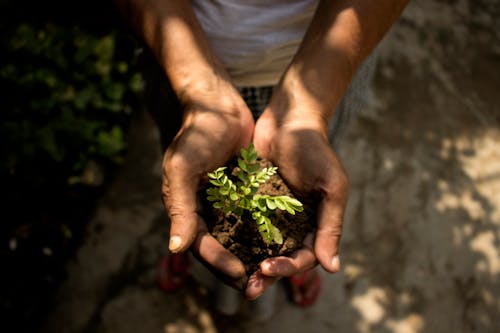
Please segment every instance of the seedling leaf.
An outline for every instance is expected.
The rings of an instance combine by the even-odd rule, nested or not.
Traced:
[[[221,184],[220,181],[212,179],[210,179],[209,182],[214,185],[217,186],[222,186],[222,182]]]
[[[271,235],[274,242],[280,245],[283,243],[283,237],[281,233],[278,228],[272,225],[271,231]]]
[[[241,148],[240,153],[240,154],[246,162],[247,160],[248,162],[248,155],[249,155],[247,150],[243,148]],[[250,147],[249,148],[250,150]]]
[[[257,190],[261,184],[269,180],[271,176],[277,173],[277,167],[271,167],[260,169],[257,161],[258,155],[254,146],[251,144],[247,149],[241,149],[240,153],[241,157],[237,159],[238,165],[240,169],[236,174],[237,179],[233,182],[234,179],[225,174],[226,167],[221,167],[207,174],[210,182],[214,187],[207,189],[207,200],[211,202],[214,208],[223,210],[225,214],[235,214],[241,217],[245,211],[250,213],[252,217],[258,225],[258,229],[264,241],[269,244],[274,243],[283,244],[283,237],[279,229],[274,226],[271,221],[270,216],[273,210],[278,209],[285,211],[293,215],[298,211],[303,211],[303,206],[297,199],[286,196],[273,196],[256,194]]]
[[[276,204],[277,208],[279,208],[281,210],[286,210],[286,207],[284,203],[281,198],[282,197],[278,197],[274,199],[274,203]]]
[[[238,164],[238,165],[243,171],[248,172],[248,170],[247,165],[243,159],[238,158],[237,160]]]
[[[266,204],[269,209],[273,210],[277,208],[277,207],[276,203],[272,199],[268,197],[267,199],[266,197]]]
[[[237,176],[243,183],[248,183],[249,179],[248,180],[248,175],[244,172],[239,172],[238,171]]]
[[[258,170],[259,172],[259,165],[257,164],[249,164],[248,166],[247,164],[247,169],[248,173],[253,174],[255,174]]]

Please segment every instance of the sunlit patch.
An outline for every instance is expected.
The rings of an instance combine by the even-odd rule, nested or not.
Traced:
[[[416,333],[421,331],[424,325],[424,320],[420,315],[416,314],[409,314],[409,315],[401,319],[396,320],[392,319],[388,320],[385,326],[392,332],[397,333]]]
[[[359,265],[347,264],[344,268],[343,270],[345,274],[349,280],[354,280],[360,277],[363,273],[363,267]]]
[[[385,291],[381,288],[375,287],[370,287],[365,293],[361,295],[357,295],[352,298],[352,303],[353,307],[357,309],[363,319],[364,323],[360,323],[361,326],[367,325],[373,325],[379,323],[383,319],[386,312],[385,307],[388,302],[388,297]],[[363,330],[363,326],[359,328]]]
[[[384,169],[389,170],[387,171],[393,170],[394,166],[394,161],[390,159],[386,158],[385,160],[384,158],[383,165]]]
[[[461,193],[454,193],[450,191],[442,193],[441,197],[437,200],[436,204],[436,208],[439,212],[443,213],[449,210],[455,210],[460,208],[467,212],[468,216],[473,220],[477,220],[485,218],[486,215],[483,207],[481,202],[473,197],[471,191],[466,190]]]
[[[180,319],[175,322],[166,324],[164,328],[164,333],[197,333],[201,332],[196,326],[183,319]]]
[[[471,249],[484,255],[484,258],[478,261],[476,268],[479,272],[488,273],[493,276],[500,274],[500,253],[498,248],[495,244],[495,236],[494,232],[490,230],[491,231],[485,231],[480,233],[472,239],[471,244],[470,242]]]
[[[457,147],[461,153],[459,157],[463,170],[474,182],[476,191],[481,195],[487,197],[491,204],[489,215],[493,223],[500,225],[500,197],[498,194],[500,191],[500,146],[497,142],[500,142],[500,133],[497,129],[486,130],[471,142],[464,139],[458,140]],[[466,153],[473,150],[474,154]]]

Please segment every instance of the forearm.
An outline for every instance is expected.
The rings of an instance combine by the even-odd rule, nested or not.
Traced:
[[[304,113],[308,113],[326,123],[345,92],[354,74],[361,63],[380,41],[398,17],[409,0],[381,0],[377,1],[359,0],[321,1],[314,17],[299,49],[287,70],[284,74],[278,88],[286,97],[287,108],[276,108],[285,113],[277,116],[283,118],[295,118],[297,112],[301,113],[300,118],[304,119]]]
[[[195,15],[190,1],[133,0],[115,0],[118,8],[137,34],[142,38],[152,51],[167,75],[174,90],[182,101],[185,100],[192,101],[202,94],[208,93],[219,88],[230,89],[231,85],[228,75],[217,59]]]

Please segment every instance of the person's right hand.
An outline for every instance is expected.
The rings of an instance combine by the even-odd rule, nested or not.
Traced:
[[[254,122],[250,111],[236,89],[228,83],[220,83],[197,93],[191,91],[189,96],[184,95],[182,102],[184,106],[182,127],[165,153],[163,161],[163,175],[162,194],[164,203],[171,221],[169,249],[174,253],[182,252],[190,248],[196,257],[227,283],[241,290],[246,286],[247,278],[242,262],[227,250],[214,238],[209,234],[205,222],[199,214],[200,210],[197,194],[202,180],[206,174],[223,165],[242,148],[250,143],[254,127]]]

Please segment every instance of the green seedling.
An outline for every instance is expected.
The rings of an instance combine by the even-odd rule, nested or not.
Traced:
[[[208,174],[209,180],[214,187],[207,189],[207,200],[213,203],[213,207],[221,210],[227,215],[234,214],[241,217],[247,211],[258,225],[258,229],[264,241],[268,244],[274,243],[283,244],[283,238],[279,229],[272,224],[271,218],[277,209],[285,211],[293,215],[297,212],[303,212],[303,204],[298,200],[288,196],[275,196],[256,194],[259,186],[269,180],[271,176],[277,173],[278,167],[260,168],[257,158],[257,151],[252,143],[247,149],[241,149],[240,156],[237,160],[239,168],[236,174],[237,180],[233,181],[225,173],[227,167],[221,167]]]

